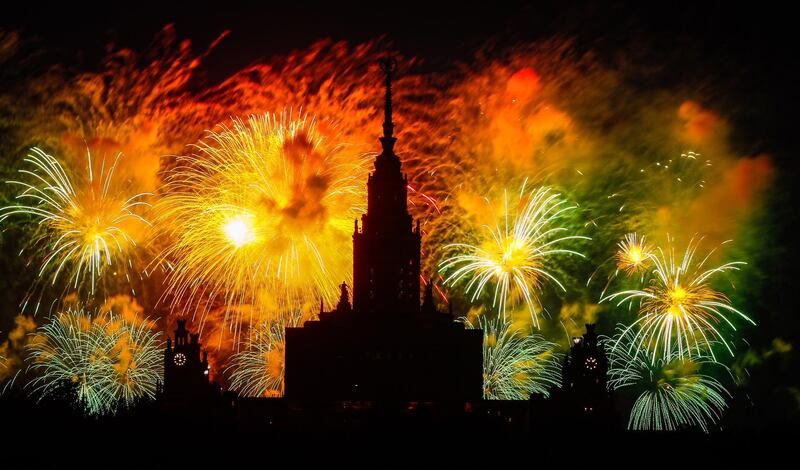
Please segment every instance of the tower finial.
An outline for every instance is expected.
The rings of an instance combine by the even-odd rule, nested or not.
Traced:
[[[392,104],[391,85],[392,77],[397,68],[397,60],[390,56],[387,56],[379,60],[380,67],[385,75],[385,101],[384,110],[383,137],[389,139],[393,137]]]

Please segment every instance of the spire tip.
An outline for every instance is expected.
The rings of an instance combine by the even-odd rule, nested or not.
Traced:
[[[385,56],[378,61],[381,69],[385,75],[385,95],[383,132],[383,137],[390,140],[393,136],[392,105],[391,84],[392,75],[396,72],[398,63],[396,59],[390,56]]]

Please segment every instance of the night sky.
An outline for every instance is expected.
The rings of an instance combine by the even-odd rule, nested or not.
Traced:
[[[297,1],[293,2],[223,2],[208,8],[196,2],[111,2],[101,8],[65,2],[50,4],[35,2],[0,11],[0,31],[18,31],[32,57],[24,63],[25,74],[58,64],[66,76],[97,70],[110,47],[143,51],[166,24],[174,24],[177,40],[191,40],[193,51],[203,51],[226,30],[228,34],[203,61],[186,87],[195,92],[218,85],[244,67],[307,49],[323,38],[357,44],[377,39],[406,57],[416,57],[415,74],[461,74],[473,64],[489,61],[494,53],[547,40],[570,40],[576,53],[591,53],[594,61],[612,70],[633,64],[638,72],[623,82],[632,96],[659,96],[653,91],[690,98],[724,118],[729,125],[727,140],[731,154],[743,156],[769,155],[775,170],[768,194],[761,201],[760,220],[747,222],[748,237],[770,241],[754,248],[759,255],[753,282],[758,284],[757,301],[748,296],[747,307],[759,301],[757,327],[746,329],[748,342],[755,351],[769,350],[776,337],[791,345],[791,350],[764,360],[751,369],[747,389],[735,395],[728,429],[767,429],[798,424],[800,318],[797,314],[797,284],[800,262],[794,239],[799,228],[796,208],[798,139],[796,128],[798,107],[796,19],[776,4],[762,3],[741,6],[728,2],[583,2],[509,2],[501,7],[490,2],[371,2],[362,7]],[[10,238],[3,241],[3,279],[0,283],[0,340],[12,329],[24,287],[14,274],[21,264],[14,260],[19,242]],[[2,155],[2,180],[17,171],[16,155]],[[25,80],[24,76],[0,72],[0,85],[4,74],[15,88]],[[0,139],[11,139],[14,126],[2,125]],[[602,124],[613,129],[615,121]]]
[[[2,28],[20,30],[57,62],[79,70],[91,70],[102,58],[108,43],[141,51],[167,23],[175,25],[180,38],[190,39],[200,50],[227,30],[230,34],[201,66],[208,83],[215,83],[252,62],[304,48],[323,38],[360,42],[383,37],[405,54],[421,57],[432,71],[454,66],[453,62],[469,60],[485,44],[509,45],[553,37],[575,38],[577,47],[591,49],[609,61],[621,55],[645,64],[654,64],[671,72],[655,74],[656,85],[676,86],[683,81],[701,76],[711,92],[708,101],[730,108],[728,115],[737,122],[736,140],[752,152],[769,150],[789,166],[792,158],[786,157],[797,146],[789,128],[797,91],[792,79],[796,63],[791,20],[774,7],[751,8],[719,2],[676,2],[670,5],[646,6],[628,2],[577,2],[573,5],[547,2],[508,2],[508,6],[488,8],[483,2],[433,5],[423,2],[380,4],[357,6],[319,5],[314,2],[294,2],[266,7],[246,2],[206,11],[190,2],[144,3],[137,9],[124,4],[105,5],[102,9],[60,4],[19,5],[3,11]]]

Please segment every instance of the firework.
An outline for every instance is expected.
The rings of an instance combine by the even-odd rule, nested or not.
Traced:
[[[649,286],[642,290],[626,290],[608,295],[601,300],[619,300],[618,305],[640,298],[639,318],[627,328],[633,332],[637,350],[645,351],[653,362],[660,356],[669,361],[674,355],[680,359],[708,354],[716,361],[711,343],[721,343],[732,356],[733,351],[718,327],[722,323],[735,331],[736,327],[728,317],[731,313],[754,325],[750,318],[732,306],[728,297],[710,286],[709,279],[716,274],[738,269],[744,262],[730,262],[714,267],[706,266],[715,250],[711,250],[698,264],[697,259],[698,241],[691,239],[681,259],[677,258],[672,243],[667,253],[659,247],[657,255],[650,256],[654,267]]]
[[[423,229],[423,272],[430,273],[452,254],[477,254],[480,247],[496,258],[494,232],[480,228],[484,222],[492,228],[499,219],[481,220],[485,206],[479,196],[500,187],[513,187],[525,175],[565,188],[587,216],[585,229],[597,242],[579,248],[596,266],[606,284],[572,292],[572,280],[548,259],[546,271],[567,285],[566,305],[581,305],[579,298],[604,298],[613,282],[643,283],[654,270],[652,256],[635,265],[629,250],[638,243],[647,252],[643,237],[613,256],[620,235],[628,232],[653,233],[679,229],[681,236],[703,233],[717,244],[732,233],[753,234],[751,214],[763,207],[759,197],[775,170],[769,155],[741,159],[732,149],[730,120],[692,102],[679,103],[685,97],[620,87],[630,79],[559,39],[519,45],[505,51],[481,50],[467,66],[422,76],[413,57],[399,78],[396,122],[403,166],[409,177],[409,208]],[[5,60],[23,86],[11,86],[2,98],[6,155],[21,142],[43,142],[75,149],[88,143],[96,155],[125,153],[117,175],[132,167],[138,189],[154,189],[164,174],[170,178],[164,192],[176,206],[192,199],[184,208],[164,212],[159,225],[168,236],[158,240],[170,245],[159,259],[169,274],[167,297],[175,309],[258,317],[265,311],[288,310],[314,296],[310,287],[317,267],[302,254],[314,252],[301,244],[296,258],[300,276],[284,287],[278,280],[282,249],[278,246],[265,258],[265,222],[278,218],[246,195],[249,182],[226,194],[236,183],[217,176],[244,168],[242,182],[250,172],[246,164],[215,172],[213,165],[191,159],[214,161],[211,153],[200,149],[191,158],[161,159],[180,152],[204,130],[223,120],[297,103],[336,122],[337,140],[360,146],[373,144],[379,124],[382,83],[375,80],[375,60],[387,51],[382,41],[360,44],[326,41],[238,70],[212,88],[196,89],[196,73],[205,55],[192,54],[190,46],[167,26],[149,51],[111,50],[96,71],[78,74],[26,74],[28,60]],[[323,229],[312,234],[328,276],[334,284],[348,279],[351,217],[341,217],[345,242],[329,237]],[[453,295],[487,301],[494,290],[496,302],[526,316],[526,293],[509,274],[505,296],[499,275]],[[559,287],[550,277],[539,275],[539,287],[523,277],[536,310],[552,309],[540,287]],[[126,258],[112,249],[113,270],[103,262],[97,285],[110,280]],[[752,253],[773,249],[768,237],[761,236],[749,242]],[[52,243],[28,252],[26,263],[37,262],[51,251]],[[641,322],[630,329],[659,345],[666,339],[646,330]],[[78,287],[95,289],[86,263]],[[53,282],[60,256],[42,274],[42,281]],[[365,174],[357,168],[353,191],[363,191]],[[70,261],[57,276],[60,281],[73,280]],[[330,303],[329,285],[322,281],[319,293]],[[198,191],[197,180],[208,188],[219,184],[217,193]],[[479,274],[477,269],[464,275],[462,287]],[[703,344],[708,328],[693,329]],[[288,223],[269,233],[283,237]],[[634,354],[654,354],[654,349],[636,349]],[[215,332],[227,330],[214,318]],[[225,152],[210,135],[208,144]],[[704,153],[679,152],[691,146]],[[452,265],[449,274],[468,262]],[[11,291],[20,284],[8,279]],[[50,222],[40,224],[42,235]],[[737,315],[718,307],[728,317]],[[6,355],[12,365],[17,357]]]
[[[560,247],[565,241],[590,238],[576,235],[562,235],[568,229],[557,225],[558,219],[577,207],[569,204],[556,193],[547,188],[540,188],[533,191],[525,199],[525,188],[523,184],[518,211],[512,214],[509,208],[507,193],[504,202],[504,221],[493,228],[484,226],[488,235],[481,245],[451,244],[446,247],[465,252],[452,257],[439,264],[442,273],[452,270],[444,282],[453,285],[469,278],[464,292],[474,301],[482,294],[487,284],[493,281],[494,287],[492,306],[497,307],[505,320],[509,300],[521,298],[527,307],[534,325],[539,326],[538,313],[544,310],[537,293],[547,279],[565,291],[563,284],[545,268],[545,260],[552,255],[566,254],[584,257],[581,253]]]
[[[34,337],[30,334],[35,330],[37,326],[32,316],[17,315],[14,320],[15,326],[11,331],[1,333],[7,333],[6,341],[0,342],[0,382],[3,386],[0,389],[0,395],[9,388],[14,386],[15,380],[20,374],[23,368],[27,344],[28,345]]]
[[[233,121],[231,126],[220,126],[219,132],[209,132],[207,139],[196,146],[196,154],[180,158],[166,185],[166,195],[158,206],[159,220],[165,227],[170,242],[159,258],[170,268],[166,286],[173,308],[191,309],[203,316],[213,307],[223,306],[226,310],[226,320],[239,327],[243,316],[235,306],[250,305],[254,323],[267,308],[280,314],[315,304],[320,297],[332,303],[336,296],[336,284],[351,277],[350,247],[353,222],[363,211],[368,157],[344,152],[342,146],[324,136],[313,119],[306,117],[291,120],[288,114],[277,116],[267,114]]]
[[[163,375],[163,345],[160,339],[161,333],[153,330],[150,321],[127,319],[108,311],[92,313],[77,308],[58,313],[36,333],[36,339],[29,347],[30,367],[37,375],[30,385],[40,397],[56,394],[66,386],[74,389],[78,405],[90,415],[102,415],[114,413],[120,406],[130,406],[142,399],[155,399],[157,384]]]
[[[618,244],[618,250],[615,256],[617,263],[617,268],[624,271],[630,275],[644,271],[649,264],[652,253],[652,248],[646,244],[644,236],[640,237],[635,233],[631,233],[626,235]]]
[[[302,316],[297,312],[283,321],[263,321],[252,329],[246,342],[242,345],[243,349],[232,356],[225,372],[230,374],[231,388],[241,395],[254,397],[271,396],[283,396],[284,384],[285,358],[285,330],[286,326],[295,327],[302,325]]]
[[[648,361],[636,353],[636,340],[621,327],[617,337],[611,341],[615,344],[610,353],[609,388],[614,389],[634,388],[639,394],[633,405],[628,423],[629,429],[648,431],[652,430],[671,431],[686,428],[698,428],[707,433],[712,426],[718,422],[727,406],[726,401],[727,391],[719,381],[711,376],[700,373],[700,367],[713,365],[722,366],[704,357],[692,359],[675,357],[667,361],[660,359],[654,362]]]
[[[19,170],[33,182],[13,181],[8,182],[23,188],[16,198],[27,203],[0,208],[0,223],[14,215],[24,215],[38,222],[39,230],[31,245],[41,248],[43,259],[38,275],[42,279],[48,279],[53,286],[62,274],[73,288],[87,290],[89,295],[95,295],[96,284],[107,277],[123,275],[130,284],[130,271],[133,266],[132,253],[136,244],[133,233],[140,226],[145,226],[149,223],[137,213],[138,207],[148,205],[143,200],[146,194],[126,194],[124,188],[115,185],[114,173],[122,154],[118,154],[109,167],[103,159],[98,172],[94,167],[91,154],[87,150],[87,172],[73,178],[56,158],[34,147],[24,161],[33,168]]]
[[[495,400],[526,400],[533,394],[548,396],[550,387],[560,386],[561,378],[558,356],[554,351],[557,346],[540,335],[512,329],[511,324],[499,318],[491,320],[479,316],[478,327],[484,331],[483,350],[484,398]],[[475,327],[469,322],[464,323],[470,328]]]

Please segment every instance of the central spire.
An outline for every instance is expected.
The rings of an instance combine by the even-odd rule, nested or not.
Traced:
[[[419,279],[420,235],[418,230],[414,230],[412,217],[408,211],[407,178],[402,172],[401,161],[393,150],[397,138],[393,135],[394,125],[392,118],[392,79],[397,67],[397,61],[389,56],[378,61],[384,76],[385,92],[383,134],[380,138],[383,149],[374,162],[375,171],[369,175],[367,183],[367,213],[362,216],[361,231],[356,223],[354,227],[354,265],[353,304],[354,310],[361,312],[419,312]]]
[[[397,61],[392,57],[388,56],[379,60],[380,69],[385,73],[385,95],[384,112],[383,135],[380,139],[385,152],[391,152],[396,139],[393,135],[394,124],[392,120],[392,96],[391,83],[392,77],[397,69]]]

